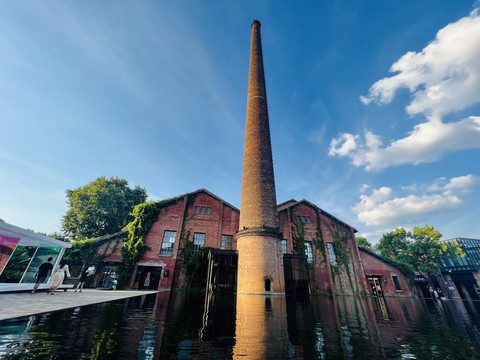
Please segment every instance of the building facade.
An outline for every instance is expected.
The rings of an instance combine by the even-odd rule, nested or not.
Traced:
[[[382,296],[411,296],[405,276],[388,262],[358,248],[355,239],[356,229],[304,199],[301,201],[291,200],[278,205],[279,228],[282,235],[281,246],[282,258],[292,257],[308,262],[309,291],[313,294],[365,295],[373,293],[368,277],[376,276],[381,280]],[[217,249],[214,254],[237,254],[237,233],[240,217],[240,210],[205,189],[201,189],[172,199],[163,208],[145,238],[148,249],[136,266],[125,287],[135,289],[156,289],[185,288],[189,280],[185,271],[182,253],[185,247],[185,241],[193,242],[194,250],[206,247]],[[97,273],[96,286],[108,288],[117,272],[118,265],[122,260],[120,249],[127,232],[122,232],[97,240],[102,242],[96,253],[101,265]],[[397,276],[402,291],[393,290],[395,285],[393,276]],[[233,267],[228,266],[221,269],[228,269]],[[383,278],[387,279],[387,283],[383,283]]]

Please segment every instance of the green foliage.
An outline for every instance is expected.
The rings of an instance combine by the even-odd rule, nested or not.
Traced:
[[[332,273],[333,275],[339,275],[342,267],[345,269],[352,291],[354,291],[354,283],[352,279],[352,275],[350,270],[349,257],[347,250],[348,234],[348,229],[343,225],[337,222],[333,222],[334,228],[333,230],[332,227],[328,226],[334,240],[333,244],[336,257],[337,257],[338,265],[331,265]],[[337,278],[341,281],[341,277]],[[335,276],[333,278],[335,282]]]
[[[397,229],[393,232],[388,233],[383,235],[379,242],[378,246],[381,256],[389,259],[395,262],[405,273],[409,277],[409,281],[412,282],[414,277],[414,272],[417,271],[430,277],[436,274],[440,265],[440,261],[447,257],[451,257],[455,259],[459,256],[464,256],[462,250],[456,246],[441,242],[440,241],[442,234],[433,228],[433,226],[426,225],[423,227],[415,227],[411,233],[402,228]]]
[[[125,281],[131,274],[136,264],[142,257],[148,248],[145,241],[145,237],[152,226],[158,219],[161,209],[166,207],[174,202],[174,200],[169,199],[156,202],[148,202],[139,204],[134,208],[132,213],[133,219],[126,227],[128,233],[121,250],[123,262],[119,269],[119,274],[118,281],[120,286],[124,285]]]
[[[357,245],[361,246],[363,248],[368,250],[373,251],[373,249],[372,245],[366,238],[362,237],[356,237],[356,239]]]
[[[292,221],[292,233],[293,251],[297,254],[301,255],[305,255],[306,253],[305,236],[305,230],[304,225],[302,221],[296,221],[294,216],[293,209],[290,209],[290,213]]]
[[[131,212],[135,205],[142,203],[147,199],[146,189],[137,186],[133,189],[129,188],[127,180],[112,177],[108,179],[104,177],[100,177],[94,181],[82,187],[72,190],[67,190],[66,192],[69,208],[62,220],[62,231],[69,237],[74,240],[78,240],[96,238],[118,232],[127,224],[132,220]]]
[[[189,222],[193,217],[188,217],[188,209],[194,204],[196,196],[192,195],[187,198],[185,211],[181,231],[180,238],[182,242],[183,248],[181,249],[180,256],[183,260],[183,271],[186,275],[187,281],[186,287],[189,289],[194,288],[205,288],[206,284],[207,271],[208,267],[208,253],[213,248],[207,247],[203,247],[195,251],[195,247],[193,241],[190,240],[190,229],[187,230],[187,226]]]
[[[194,243],[186,238],[185,238],[183,242],[184,247],[182,251],[182,256],[184,263],[184,271],[187,276],[187,288],[189,289],[193,287],[205,288],[206,284],[205,281],[207,276],[208,260],[208,253],[212,248],[208,247],[204,247],[199,249],[195,251]]]
[[[394,231],[383,235],[379,242],[377,248],[381,256],[394,259],[401,254],[405,253],[409,246],[409,239],[408,241],[409,234],[404,228],[398,228]]]
[[[316,236],[314,240],[313,241],[315,245],[315,247],[322,255],[322,261],[326,262],[326,254],[325,243],[323,237],[322,231],[321,230],[320,213],[317,208],[316,210],[315,208],[316,216]]]
[[[70,267],[75,266],[83,266],[86,264],[93,264],[97,268],[99,268],[101,262],[106,255],[105,253],[101,254],[98,252],[98,248],[104,243],[100,241],[95,241],[95,239],[84,239],[86,240],[75,241],[71,248],[66,249],[64,255],[62,259],[68,263]],[[115,252],[116,248],[118,245],[118,239],[116,246],[109,252],[111,253]],[[93,279],[93,277],[89,277],[87,282],[91,282]],[[108,249],[106,247],[105,251]]]

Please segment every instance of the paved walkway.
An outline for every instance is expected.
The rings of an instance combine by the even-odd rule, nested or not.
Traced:
[[[159,291],[132,291],[118,290],[114,291],[108,290],[84,289],[81,293],[70,290],[66,292],[62,291],[58,291],[52,296],[43,291],[38,291],[34,296],[30,292],[0,293],[0,320],[15,318],[65,309],[105,302],[155,293]]]

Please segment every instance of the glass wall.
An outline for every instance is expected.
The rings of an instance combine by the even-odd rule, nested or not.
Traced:
[[[49,257],[53,257],[52,264],[54,266],[62,248],[60,247],[55,247],[45,246],[41,245],[43,246],[38,247],[21,281],[21,283],[35,283],[36,279],[35,275],[39,268],[42,263],[46,262]],[[46,281],[48,283],[48,277]]]
[[[0,283],[33,283],[36,281],[35,274],[42,263],[47,261],[48,257],[53,257],[52,264],[55,264],[62,248],[60,247],[55,247],[40,245],[42,246],[28,246],[18,245],[9,259],[8,262],[0,275]]]

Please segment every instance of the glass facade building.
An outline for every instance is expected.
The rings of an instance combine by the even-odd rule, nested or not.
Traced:
[[[70,248],[72,244],[54,239],[4,222],[0,222],[0,291],[4,291],[21,290],[25,288],[32,287],[36,280],[35,274],[42,263],[46,262],[49,257],[53,258],[52,263],[55,267],[59,262],[64,252],[65,248]],[[50,280],[47,277],[45,284]]]

